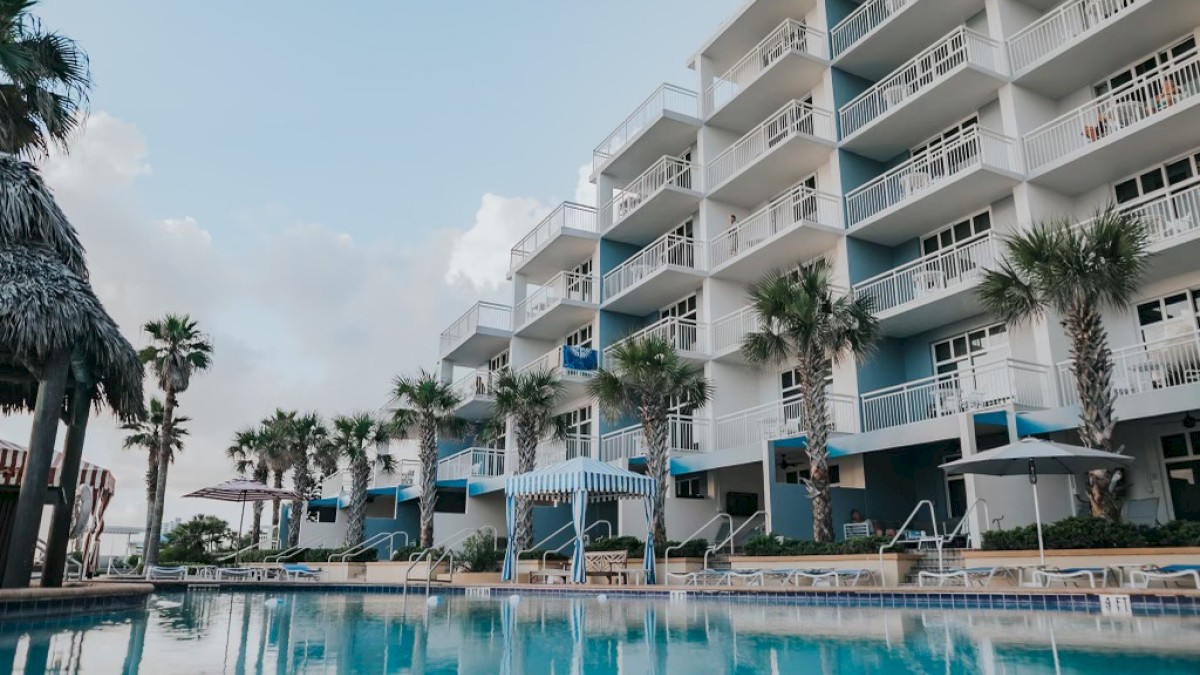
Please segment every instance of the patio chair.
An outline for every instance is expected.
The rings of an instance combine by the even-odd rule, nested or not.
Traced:
[[[187,568],[183,566],[150,566],[147,571],[147,579],[152,580],[182,580],[186,578],[187,574]]]
[[[1139,499],[1131,499],[1126,502],[1125,510],[1124,521],[1134,525],[1138,525],[1153,526],[1159,524],[1158,517],[1158,505],[1159,499],[1155,497]]]
[[[865,521],[856,523],[845,523],[843,526],[843,537],[848,540],[855,538],[871,536],[873,532],[870,519]]]
[[[1107,587],[1109,572],[1109,568],[1047,568],[1033,570],[1033,579],[1036,586],[1049,587],[1054,580],[1066,585],[1069,583],[1074,586],[1078,586],[1085,578],[1089,587],[1096,588],[1098,579],[1101,587]]]
[[[964,587],[969,587],[973,582],[982,587],[990,586],[992,581],[999,576],[1007,577],[1011,581],[1016,582],[1016,573],[1014,568],[995,566],[951,569],[938,572],[927,570],[923,570],[918,573],[918,585],[922,587],[926,586],[926,581],[937,581],[936,585],[940,587],[957,580],[961,582]]]
[[[223,581],[229,579],[237,580],[260,579],[262,570],[255,568],[221,568],[217,570],[216,577],[216,581]]]
[[[1164,586],[1173,581],[1178,582],[1190,578],[1195,588],[1200,589],[1200,565],[1176,564],[1130,571],[1130,583],[1133,588],[1147,588],[1155,581],[1161,582]]]
[[[319,580],[323,572],[323,570],[311,568],[304,564],[290,563],[281,564],[281,569],[287,580],[299,580],[303,579],[314,580]]]

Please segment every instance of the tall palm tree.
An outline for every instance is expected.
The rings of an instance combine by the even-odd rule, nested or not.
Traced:
[[[145,323],[144,330],[150,335],[152,344],[138,352],[142,362],[150,364],[165,398],[158,456],[158,478],[150,526],[147,533],[144,562],[147,569],[157,563],[159,550],[170,453],[170,439],[174,438],[176,421],[174,417],[179,395],[188,389],[193,375],[210,367],[212,359],[212,345],[207,336],[198,330],[196,322],[186,315],[169,314],[161,319]]]
[[[295,413],[278,409],[271,415],[261,422],[261,442],[273,487],[282,489],[284,485],[284,477],[293,467],[294,458],[292,453]],[[272,530],[274,537],[280,538],[279,525],[281,518],[281,500],[275,497],[272,501]]]
[[[1118,212],[1111,207],[1099,212],[1089,226],[1078,226],[1069,219],[1051,220],[1005,239],[1006,261],[986,275],[978,293],[985,307],[1008,324],[1017,325],[1043,317],[1050,311],[1058,316],[1070,342],[1070,355],[1081,412],[1079,435],[1084,446],[1113,452],[1113,434],[1115,427],[1112,355],[1101,316],[1104,309],[1128,309],[1137,293],[1148,261],[1146,227],[1138,217]],[[1119,520],[1121,504],[1114,487],[1115,470],[1098,470],[1089,473],[1088,495],[1092,516]]]
[[[72,40],[58,33],[46,31],[30,12],[38,0],[0,0],[0,151],[15,154],[45,154],[52,144],[65,149],[67,139],[80,123],[92,82],[86,53]]]
[[[518,372],[505,369],[495,378],[493,394],[494,400],[493,407],[495,418],[489,425],[496,430],[502,430],[507,419],[512,417],[518,450],[516,473],[526,473],[536,469],[538,442],[548,436],[565,437],[561,418],[553,415],[564,385],[554,372],[546,369]],[[521,551],[530,545],[533,532],[531,502],[521,498],[517,503],[515,543]]]
[[[809,466],[809,477],[804,483],[812,503],[813,533],[815,541],[826,542],[834,540],[832,507],[830,495],[827,441],[831,425],[828,413],[826,385],[834,364],[848,357],[862,358],[869,354],[880,333],[879,325],[872,312],[873,298],[835,294],[831,265],[825,258],[819,258],[793,271],[773,271],[751,287],[749,293],[750,304],[759,315],[759,327],[745,336],[741,353],[754,366],[777,365],[795,366],[799,374],[801,405],[807,435],[805,448]]]
[[[467,422],[453,414],[461,399],[449,383],[442,382],[431,373],[422,369],[416,377],[397,376],[392,386],[392,402],[397,406],[393,412],[392,429],[397,436],[406,437],[415,433],[419,440],[419,462],[421,466],[421,493],[419,499],[420,521],[420,546],[427,548],[433,546],[434,513],[437,497],[436,489],[438,450],[438,437],[460,438],[467,431]]]
[[[291,446],[290,450],[294,490],[301,497],[292,501],[289,520],[288,541],[289,545],[295,545],[299,540],[300,529],[307,500],[316,497],[315,491],[318,486],[313,474],[314,465],[320,462],[319,454],[324,446],[328,432],[317,413],[293,413],[290,438]]]
[[[269,479],[269,467],[266,455],[266,447],[259,428],[247,427],[235,433],[233,444],[226,451],[228,457],[234,461],[235,469],[242,475],[250,475],[254,481],[266,484]],[[256,545],[261,544],[261,533],[263,501],[254,501],[252,505],[253,520],[252,525],[252,542]]]
[[[158,454],[161,444],[161,432],[163,424],[164,408],[162,401],[153,396],[149,402],[148,416],[144,419],[132,421],[122,426],[123,430],[129,432],[122,443],[125,449],[138,448],[147,452],[148,466],[145,478],[147,497],[146,530],[150,529],[152,508],[157,490],[158,462]],[[175,453],[184,450],[183,437],[189,435],[185,425],[191,419],[187,417],[181,416],[176,418],[173,427],[174,438],[168,443],[170,451],[170,461],[173,461]]]
[[[665,505],[669,467],[668,435],[670,430],[672,405],[679,403],[700,407],[710,400],[712,392],[711,382],[703,376],[703,370],[682,360],[671,343],[658,335],[624,340],[613,349],[611,360],[613,367],[600,369],[589,383],[589,391],[598,401],[604,416],[616,420],[632,413],[639,418],[646,445],[646,463],[648,474],[656,480],[658,487],[653,506],[653,535],[656,547],[661,551],[666,542]]]
[[[395,466],[393,456],[378,451],[390,441],[390,425],[377,420],[369,413],[357,413],[352,415],[335,417],[332,421],[332,443],[341,457],[347,460],[352,476],[352,480],[345,547],[358,546],[363,540],[367,497],[373,462],[379,463],[385,473],[393,473]],[[375,451],[372,457],[372,447]]]

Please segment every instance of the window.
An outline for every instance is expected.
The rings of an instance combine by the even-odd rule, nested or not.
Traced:
[[[592,324],[588,323],[566,337],[565,342],[566,346],[588,348],[593,348],[593,329]]]
[[[331,523],[336,522],[336,515],[337,511],[336,507],[320,506],[322,507],[310,507],[307,512],[307,522],[322,523]]]
[[[594,287],[594,282],[592,278],[593,266],[593,260],[588,258],[570,270],[573,276],[569,278],[566,290],[566,299],[582,302],[591,302],[595,300]]]
[[[592,434],[592,407],[586,406],[563,413],[562,417],[566,433],[570,436],[578,436],[584,438],[590,438]]]
[[[675,478],[675,495],[678,498],[693,499],[702,499],[706,497],[706,489],[707,485],[706,474],[700,473],[701,474],[682,475]]]
[[[1200,180],[1200,154],[1193,150],[1187,154],[1141,171],[1115,183],[1113,189],[1115,201],[1119,204],[1127,204],[1133,202],[1141,202],[1169,194],[1173,194],[1196,187]]]
[[[694,234],[694,220],[689,218],[670,232],[672,236],[687,238],[693,238]]]
[[[922,239],[922,255],[932,255],[938,251],[952,248],[978,236],[982,235],[991,229],[991,217],[990,210],[985,210],[946,227],[927,236]]]
[[[1137,319],[1143,342],[1155,342],[1170,338],[1190,336],[1200,327],[1200,288],[1178,292],[1164,297],[1149,300],[1139,304],[1136,309]]]
[[[659,310],[659,320],[675,319],[679,320],[667,327],[667,332],[663,336],[671,342],[678,349],[684,351],[693,351],[699,338],[698,329],[696,322],[698,317],[697,300],[695,293]]]
[[[1188,36],[1164,50],[1141,59],[1137,62],[1117,71],[1093,86],[1095,96],[1099,97],[1110,92],[1117,92],[1130,87],[1132,83],[1150,78],[1187,57],[1196,54],[1196,42],[1194,37]]]
[[[697,298],[696,294],[692,294],[674,303],[663,308],[659,312],[660,319],[674,317],[674,318],[695,320],[698,316],[697,307]]]
[[[991,326],[975,330],[933,343],[931,346],[936,374],[953,373],[961,369],[994,362],[1008,357],[1008,338],[1005,326],[1001,323]]]
[[[948,146],[952,145],[964,138],[979,125],[978,116],[973,116],[951,127],[940,134],[911,149],[910,157],[914,159],[936,153]]]
[[[1200,520],[1200,431],[1189,431],[1164,435],[1159,439],[1165,467],[1169,491],[1175,519],[1184,520]]]
[[[965,483],[965,476],[961,474],[945,476],[946,503],[945,508],[947,518],[952,519],[960,518],[965,514],[967,506],[967,499]],[[948,463],[962,458],[961,452],[946,455],[941,463]]]
[[[510,361],[510,354],[508,350],[506,350],[488,360],[488,369],[490,373],[496,373],[509,367]]]

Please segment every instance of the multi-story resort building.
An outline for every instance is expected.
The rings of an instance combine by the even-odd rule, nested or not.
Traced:
[[[1190,0],[750,0],[705,40],[688,63],[699,79],[694,89],[665,83],[640,102],[593,151],[597,206],[563,203],[512,247],[509,274],[515,294],[511,306],[479,302],[440,334],[441,375],[462,394],[461,416],[479,420],[491,414],[490,383],[499,369],[552,368],[566,385],[560,412],[569,415],[571,436],[538,449],[543,464],[583,455],[635,468],[642,464],[643,440],[634,420],[605,420],[585,387],[613,346],[635,334],[661,334],[712,379],[714,399],[699,410],[681,405],[672,419],[668,536],[682,541],[725,512],[782,535],[811,537],[811,508],[803,485],[805,429],[791,369],[752,369],[738,349],[758,318],[747,306],[747,287],[770,270],[795,266],[822,255],[834,263],[838,286],[873,298],[884,336],[869,360],[837,364],[830,388],[833,500],[838,536],[852,509],[894,528],[927,499],[940,529],[966,519],[973,537],[996,523],[1006,528],[1034,521],[1025,477],[946,476],[938,464],[1038,432],[1074,443],[1079,418],[1066,339],[1055,317],[1016,328],[986,314],[975,294],[983,272],[1002,261],[1004,234],[1046,219],[1086,220],[1109,203],[1145,217],[1154,255],[1135,307],[1103,317],[1114,355],[1118,446],[1137,459],[1128,475],[1128,498],[1156,502],[1159,521],[1200,518],[1200,199],[1200,2]],[[485,448],[469,440],[442,444],[437,530],[439,543],[465,528],[504,525],[503,482],[516,463],[501,442]],[[416,531],[416,491],[412,470],[377,478],[367,532]],[[1085,511],[1083,477],[1042,477],[1042,516],[1048,521]],[[644,534],[641,508],[610,503],[590,508],[589,521],[608,520],[618,533]],[[312,539],[337,531],[341,520],[335,479],[303,530]],[[542,538],[569,519],[566,509],[537,509],[536,536]]]

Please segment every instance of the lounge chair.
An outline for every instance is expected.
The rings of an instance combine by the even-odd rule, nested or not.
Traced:
[[[216,581],[222,581],[229,579],[241,580],[252,579],[257,580],[261,578],[262,570],[257,568],[218,568],[216,575]]]
[[[183,566],[150,566],[147,571],[146,576],[147,580],[184,580],[187,576],[187,568]]]
[[[727,573],[727,582],[730,586],[735,579],[740,580],[747,586],[763,586],[765,579],[764,569],[733,569],[724,571]]]
[[[872,581],[876,578],[874,571],[863,568],[853,568],[849,569],[795,569],[784,579],[784,583],[792,583],[798,586],[800,579],[808,579],[814,587],[819,582],[827,582],[832,581],[834,586],[839,587],[843,585],[843,580],[848,581],[848,585],[855,586],[864,578]]]
[[[319,569],[313,569],[304,564],[294,564],[286,563],[281,565],[281,569],[284,575],[287,580],[298,580],[305,579],[316,580],[320,578],[323,572]]]
[[[1078,587],[1080,581],[1086,579],[1090,588],[1097,588],[1097,579],[1099,579],[1101,587],[1106,587],[1108,582],[1109,568],[1051,568],[1047,569],[1033,569],[1033,579],[1036,585],[1047,587],[1054,581],[1058,581],[1065,585],[1069,583]]]
[[[1190,578],[1197,589],[1200,589],[1200,565],[1175,564],[1171,565],[1134,570],[1130,572],[1131,585],[1136,588],[1148,588],[1153,581],[1161,581],[1165,587],[1171,581],[1180,581]]]
[[[729,585],[731,581],[731,570],[724,570],[706,569],[693,572],[682,572],[670,573],[666,576],[670,579],[681,579],[684,585],[698,586],[717,585]]]
[[[918,585],[922,587],[926,586],[926,581],[935,582],[937,586],[944,586],[948,582],[960,580],[964,587],[968,587],[974,582],[983,587],[990,586],[993,579],[999,576],[1006,576],[1012,581],[1016,581],[1015,572],[1012,568],[996,566],[998,567],[979,567],[952,569],[938,572],[923,570],[918,573]]]

